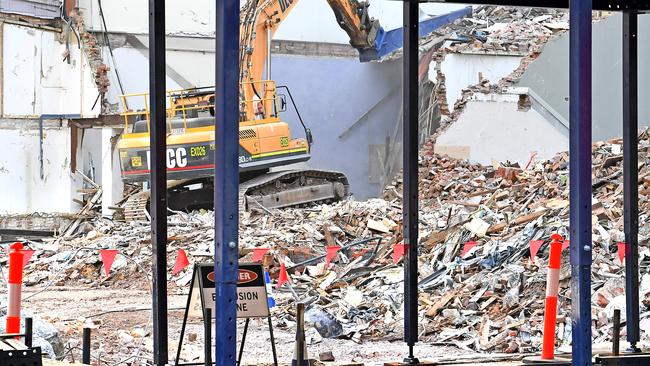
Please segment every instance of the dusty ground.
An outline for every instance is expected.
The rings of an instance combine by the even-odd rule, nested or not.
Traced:
[[[66,361],[79,361],[81,356],[81,329],[83,324],[93,323],[96,328],[93,332],[92,358],[100,365],[144,365],[151,362],[152,339],[150,317],[151,296],[148,289],[121,289],[101,288],[93,289],[74,287],[52,287],[40,293],[38,288],[26,288],[24,307],[55,324],[59,329],[69,348],[66,352]],[[388,360],[401,360],[407,348],[400,342],[368,342],[360,345],[349,340],[324,339],[309,345],[310,356],[316,359],[321,352],[332,351],[338,362],[363,362],[369,365]],[[242,364],[266,364],[272,361],[267,321],[255,320],[251,322]],[[169,299],[170,317],[170,358],[175,357],[186,296],[178,291],[170,293]],[[193,341],[186,340],[181,357],[186,361],[198,362],[202,360],[202,324],[195,321],[189,325],[188,332]],[[275,327],[276,344],[280,363],[287,363],[291,361],[294,343],[294,329],[281,329],[281,325]],[[421,345],[417,347],[417,355],[423,359],[436,358],[472,357],[465,351],[460,351],[454,347]],[[243,325],[243,319],[239,324],[241,336]]]

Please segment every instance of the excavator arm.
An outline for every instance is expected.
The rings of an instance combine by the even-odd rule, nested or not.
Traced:
[[[345,0],[327,0],[335,15],[338,23],[341,28],[346,31],[350,39],[350,44],[358,50],[372,49],[376,47],[376,40],[381,28],[379,21],[369,16],[368,10],[369,6],[369,1]]]
[[[250,0],[241,8],[240,31],[240,40],[241,50],[240,55],[241,109],[245,115],[241,119],[251,119],[254,112],[255,107],[250,101],[256,100],[262,103],[267,113],[271,111],[271,106],[266,101],[271,99],[271,94],[275,91],[267,89],[263,77],[266,68],[266,79],[270,79],[271,69],[270,55],[271,41],[280,24],[291,12],[300,0]],[[335,15],[339,26],[344,29],[350,38],[350,44],[361,53],[376,48],[376,38],[381,29],[379,21],[370,17],[368,13],[369,2],[365,1],[353,0],[327,0]]]

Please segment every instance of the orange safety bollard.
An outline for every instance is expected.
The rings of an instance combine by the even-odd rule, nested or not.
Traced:
[[[554,353],[555,341],[555,330],[556,326],[560,270],[562,247],[563,237],[558,234],[552,234],[551,238],[546,290],[545,310],[543,336],[542,353],[541,360],[553,360],[555,355]]]
[[[20,314],[21,296],[23,277],[23,259],[24,255],[23,250],[23,245],[20,243],[15,243],[10,246],[9,261],[8,294],[8,304],[6,322],[6,333],[11,334],[20,334]]]

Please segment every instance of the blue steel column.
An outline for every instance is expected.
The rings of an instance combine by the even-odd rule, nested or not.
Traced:
[[[640,339],[639,288],[638,230],[638,91],[638,39],[637,35],[638,25],[637,13],[633,11],[624,11],[623,16],[623,79],[623,135],[624,145],[623,149],[624,161],[624,225],[626,248],[626,312],[627,338],[630,348],[626,351],[636,353],[642,351],[636,346]]]
[[[592,362],[591,305],[591,285],[590,277],[592,258],[591,216],[592,212],[591,148],[592,94],[592,0],[570,0],[570,155],[570,235],[571,245],[570,250],[572,273],[571,285],[572,293],[572,365],[577,366],[590,366]]]
[[[167,262],[166,258],[167,232],[166,153],[166,78],[165,35],[165,1],[155,0],[149,0],[149,66],[150,118],[151,204],[151,238],[153,257],[153,292],[152,296],[153,316],[153,339],[154,363],[159,366],[165,366],[168,361],[168,328],[167,305]]]
[[[216,54],[215,109],[216,113],[215,128],[215,182],[214,186],[215,222],[215,288],[216,292],[215,305],[215,364],[221,366],[234,366],[236,362],[236,293],[238,266],[238,195],[239,173],[238,157],[239,141],[238,135],[239,125],[239,0],[216,0]]]
[[[404,243],[407,247],[404,265],[404,275],[405,279],[404,288],[404,339],[409,348],[409,354],[403,363],[410,364],[419,364],[418,359],[414,355],[413,348],[418,339],[418,203],[418,51],[419,47],[418,38],[419,3],[415,1],[404,1],[403,6],[404,29],[403,50],[403,229]]]

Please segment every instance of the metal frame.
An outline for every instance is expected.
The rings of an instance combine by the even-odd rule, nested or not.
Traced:
[[[495,0],[491,1],[459,0],[451,1],[439,0],[435,2],[571,8],[570,61],[570,127],[571,251],[573,307],[573,365],[591,366],[591,345],[590,280],[591,252],[591,10],[631,10],[624,15],[625,34],[635,34],[636,15],[633,11],[650,11],[650,0],[569,0]],[[221,310],[216,314],[216,364],[234,366],[236,361],[236,292],[238,215],[237,209],[238,185],[237,139],[238,121],[238,66],[239,0],[216,0],[216,92],[215,235],[216,308]],[[165,151],[165,106],[164,1],[149,0],[150,12],[150,84],[152,127],[151,140],[152,152],[152,242],[154,246],[154,359],[157,366],[167,363],[167,319],[165,242],[166,238]],[[423,0],[404,0],[404,93],[404,243],[408,245],[405,273],[405,341],[410,349],[406,363],[418,363],[412,350],[418,339],[417,306],[417,255],[418,231],[417,128],[418,4]],[[636,151],[638,98],[637,83],[636,36],[628,37],[624,45],[624,96],[627,101],[624,106],[625,227],[627,247],[627,270],[628,319],[638,319],[638,256],[637,252],[638,210],[636,203],[638,173],[635,169],[638,157]],[[633,344],[638,340],[638,322],[628,321],[628,333]]]
[[[149,89],[151,113],[150,122],[151,189],[150,211],[151,215],[151,241],[153,248],[153,350],[154,364],[159,365],[165,365],[168,361],[168,346],[167,265],[166,255],[167,233],[166,155],[166,90],[165,1],[149,0]]]
[[[637,345],[640,340],[639,287],[638,232],[638,93],[638,14],[633,11],[624,11],[623,16],[623,56],[623,129],[624,208],[624,228],[626,245],[625,249],[626,271],[626,309],[627,339],[630,344],[628,352],[635,353],[641,352]]]
[[[239,184],[238,144],[239,118],[239,9],[240,4],[238,0],[215,0],[216,8],[216,52],[215,109],[216,113],[215,126],[215,186],[214,190],[215,234],[215,287],[217,295],[215,299],[215,338],[216,351],[214,360],[216,365],[232,366],[236,365],[236,294],[238,267],[238,230],[239,214],[238,210]]]
[[[418,117],[418,97],[419,31],[419,2],[403,2],[403,11],[404,28],[403,37],[403,170],[403,235],[406,248],[404,261],[405,265],[404,272],[404,340],[408,346],[408,355],[403,361],[407,364],[418,364],[419,360],[414,355],[414,346],[418,339],[418,226]]]
[[[570,9],[570,93],[570,131],[569,135],[570,157],[569,179],[570,183],[570,257],[572,273],[571,283],[572,293],[572,361],[574,366],[590,366],[592,361],[591,304],[591,299],[592,227],[592,182],[591,174],[592,154],[591,150],[592,140],[592,6],[592,0],[571,0]]]

